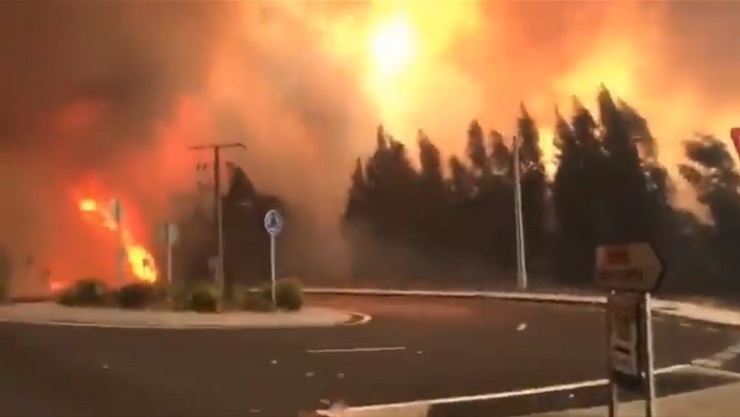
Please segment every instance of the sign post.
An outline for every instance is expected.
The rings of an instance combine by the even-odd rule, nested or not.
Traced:
[[[608,359],[609,417],[616,417],[620,389],[626,391],[637,392],[645,398],[645,416],[656,417],[651,296],[660,286],[664,273],[664,264],[651,244],[642,242],[622,245],[607,245],[598,247],[596,251],[596,283],[609,291],[606,306]]]
[[[270,237],[270,250],[271,272],[271,294],[273,306],[276,306],[276,238],[282,230],[283,224],[283,218],[277,210],[272,209],[265,214],[264,221],[264,226]]]
[[[126,255],[123,243],[122,226],[122,219],[123,215],[121,203],[117,198],[112,198],[109,203],[109,212],[116,228],[115,234],[116,233],[117,240],[115,258],[115,275],[116,283],[119,287],[123,285],[124,277],[124,262]]]
[[[169,222],[164,223],[163,232],[166,249],[167,278],[167,284],[172,285],[173,283],[173,248],[175,244],[179,238],[179,232],[176,224]]]

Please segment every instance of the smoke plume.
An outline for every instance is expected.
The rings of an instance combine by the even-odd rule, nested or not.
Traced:
[[[80,274],[95,245],[79,236],[74,202],[81,194],[98,193],[102,197],[119,196],[147,224],[167,215],[167,194],[192,188],[195,165],[210,156],[187,151],[189,144],[242,141],[248,149],[229,153],[226,158],[243,166],[259,188],[285,198],[315,229],[325,244],[311,256],[328,274],[340,275],[341,242],[336,228],[353,159],[372,145],[373,126],[382,122],[402,140],[411,143],[422,126],[445,153],[460,152],[467,122],[476,117],[487,127],[512,132],[520,101],[525,103],[541,125],[546,152],[555,106],[567,111],[574,93],[588,103],[602,83],[645,114],[657,138],[663,163],[672,169],[682,157],[681,142],[697,130],[725,137],[740,110],[740,84],[732,82],[740,67],[740,44],[732,41],[740,22],[740,5],[732,2],[654,1],[585,2],[489,1],[301,2],[276,0],[237,2],[0,2],[0,159],[3,175],[0,179],[0,238],[20,254],[31,253],[42,262],[67,265],[61,274]],[[414,34],[413,53],[403,68],[391,76],[379,73],[368,43],[373,33],[388,16],[403,16]]]

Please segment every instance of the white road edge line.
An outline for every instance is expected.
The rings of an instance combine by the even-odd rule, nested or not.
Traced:
[[[376,347],[354,348],[318,349],[310,349],[305,352],[315,354],[330,353],[344,353],[367,352],[399,351],[408,349],[406,347],[398,346],[393,347]]]
[[[600,379],[573,383],[548,386],[511,391],[488,394],[444,398],[431,400],[423,400],[401,403],[383,404],[353,407],[347,408],[354,411],[376,410],[388,408],[397,408],[415,406],[436,405],[463,402],[503,399],[522,396],[535,395],[600,386],[608,383],[607,379]],[[679,364],[657,369],[656,368],[655,374],[663,374],[691,368],[691,364]],[[320,410],[320,412],[325,412],[328,410]]]

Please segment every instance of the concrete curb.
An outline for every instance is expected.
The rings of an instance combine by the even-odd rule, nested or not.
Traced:
[[[307,288],[303,290],[307,294],[342,295],[371,296],[396,296],[452,298],[470,298],[518,301],[536,303],[547,303],[585,305],[600,306],[606,304],[606,296],[562,294],[539,292],[524,293],[520,292],[486,291],[437,291],[415,290],[379,289],[364,288],[360,289],[338,288]],[[699,322],[709,323],[725,327],[740,328],[740,313],[714,307],[691,303],[659,299],[654,298],[652,307],[655,312],[664,315],[668,315]],[[707,311],[733,316],[732,318],[719,320],[711,314],[706,314]]]
[[[346,319],[340,322],[331,323],[327,322],[323,323],[312,322],[303,324],[295,323],[275,325],[271,323],[254,323],[204,322],[174,323],[165,317],[134,323],[122,323],[107,322],[103,320],[59,319],[0,317],[0,323],[6,323],[41,326],[80,327],[114,329],[161,330],[201,330],[242,331],[272,329],[321,328],[352,326],[356,326],[368,323],[372,320],[372,316],[359,312],[340,310],[335,310],[336,312],[347,315]]]
[[[519,301],[542,302],[547,302],[563,304],[584,304],[601,305],[606,302],[606,296],[573,295],[536,292],[530,293],[525,293],[490,291],[438,291],[416,290],[378,289],[365,288],[361,289],[337,288],[305,288],[304,293],[309,294],[375,296],[406,296],[429,297],[452,298],[483,298]]]

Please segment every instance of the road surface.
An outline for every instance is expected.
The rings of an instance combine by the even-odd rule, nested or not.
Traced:
[[[434,299],[390,297],[324,297],[313,300],[317,304],[361,311],[371,314],[374,320],[363,326],[304,329],[222,330],[140,330],[27,325],[0,323],[0,416],[213,416],[295,416],[298,410],[325,408],[328,402],[342,399],[350,405],[364,405],[507,391],[603,378],[605,361],[603,317],[599,308],[492,300]],[[687,363],[696,358],[711,357],[735,344],[738,338],[732,331],[661,316],[655,322],[657,368]]]

